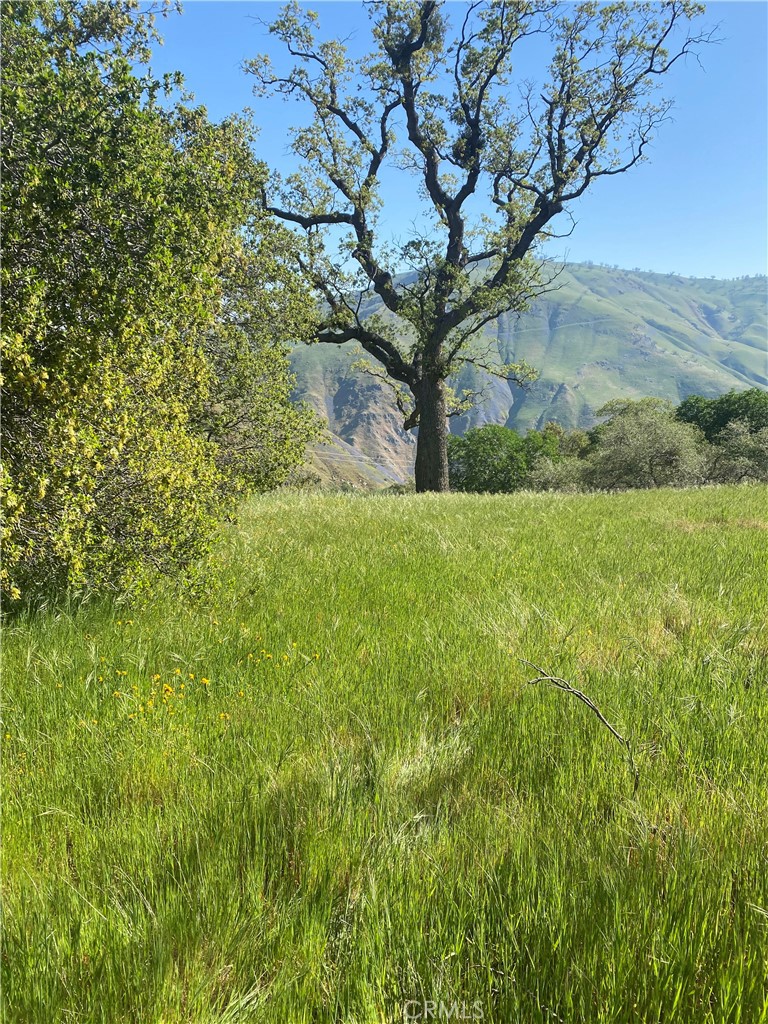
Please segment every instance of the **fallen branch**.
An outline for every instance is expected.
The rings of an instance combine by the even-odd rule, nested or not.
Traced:
[[[533,663],[525,659],[519,659],[522,663],[533,669],[538,673],[537,677],[528,681],[529,686],[543,682],[572,695],[582,702],[591,710],[614,737],[626,750],[630,769],[634,778],[633,796],[637,793],[639,782],[639,771],[635,762],[630,742],[607,720],[598,707],[584,692],[573,686],[566,680],[552,675]]]

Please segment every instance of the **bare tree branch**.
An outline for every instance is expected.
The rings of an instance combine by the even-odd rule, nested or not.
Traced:
[[[524,664],[538,672],[536,678],[529,680],[527,684],[532,685],[543,682],[575,697],[587,706],[614,737],[626,750],[630,769],[634,778],[633,797],[636,793],[639,783],[639,771],[635,762],[631,745],[627,739],[607,720],[598,707],[584,692],[573,686],[566,680],[551,674],[526,659],[518,659]]]

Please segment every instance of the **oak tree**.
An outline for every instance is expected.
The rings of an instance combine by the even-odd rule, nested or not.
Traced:
[[[417,427],[416,486],[419,491],[449,489],[446,439],[451,397],[447,381],[469,360],[488,368],[481,341],[484,328],[502,312],[520,310],[546,286],[535,258],[541,243],[556,230],[553,222],[600,179],[624,173],[645,158],[649,143],[670,109],[670,101],[657,98],[656,87],[673,66],[707,37],[689,26],[703,6],[690,0],[564,4],[542,0],[474,0],[452,7],[453,30],[440,0],[369,2],[373,45],[368,55],[355,60],[340,40],[316,41],[317,15],[294,1],[269,28],[288,50],[290,69],[277,69],[266,55],[247,62],[258,95],[280,95],[305,101],[312,118],[293,134],[292,145],[302,169],[274,182],[263,196],[264,207],[306,237],[302,265],[325,310],[316,340],[325,344],[357,341],[391,382],[408,428]],[[382,175],[389,164],[415,175],[434,228],[399,245],[387,240],[387,210],[381,210]],[[548,41],[550,58],[538,81],[513,81],[513,62],[534,37]],[[491,368],[517,382],[531,379],[530,367],[517,364]]]

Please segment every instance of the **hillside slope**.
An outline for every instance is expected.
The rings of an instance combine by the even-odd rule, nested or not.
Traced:
[[[522,316],[504,315],[488,326],[482,342],[500,362],[526,360],[539,370],[540,378],[527,392],[492,377],[466,368],[457,386],[485,393],[471,414],[452,420],[452,431],[462,433],[471,426],[499,422],[523,431],[554,419],[567,428],[593,425],[596,410],[611,398],[657,396],[677,402],[694,392],[713,397],[734,388],[768,387],[766,279],[723,280],[697,279],[571,263],[560,272],[557,289],[547,294]],[[378,465],[382,477],[404,479],[410,475],[415,451],[414,437],[402,431],[402,419],[387,388],[351,367],[361,353],[357,345],[300,347],[293,353],[297,397],[305,399],[328,421],[330,431],[343,442],[350,469],[357,459],[367,478]],[[318,462],[328,465],[328,449],[319,449]]]

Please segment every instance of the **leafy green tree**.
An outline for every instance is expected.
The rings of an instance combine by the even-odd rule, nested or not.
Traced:
[[[174,570],[198,558],[221,515],[233,508],[234,492],[260,476],[240,460],[229,466],[221,436],[201,433],[200,421],[233,406],[227,374],[239,359],[252,393],[276,378],[281,403],[286,397],[287,366],[275,347],[260,355],[246,353],[246,338],[258,347],[263,339],[253,327],[257,297],[251,291],[236,346],[228,317],[243,309],[241,267],[256,275],[257,255],[244,228],[264,219],[252,200],[265,178],[251,154],[252,133],[237,117],[213,126],[202,109],[168,101],[163,86],[144,69],[154,31],[152,13],[131,0],[83,3],[73,0],[12,0],[2,4],[3,64],[2,116],[3,368],[2,440],[4,529],[3,588],[12,600],[62,586],[120,587],[140,581],[151,569]],[[265,482],[278,478],[266,459]]]
[[[725,426],[713,439],[713,443],[708,446],[706,475],[708,480],[715,483],[736,483],[748,480],[761,481],[768,481],[768,426],[755,430],[750,429],[750,424],[742,420],[735,419],[729,421]]]
[[[472,2],[455,9],[459,26],[451,39],[443,5],[437,0],[395,0],[370,4],[373,42],[370,54],[354,61],[340,41],[316,42],[316,15],[296,2],[286,7],[270,29],[285,45],[294,66],[278,71],[265,56],[248,62],[259,95],[278,93],[307,103],[312,120],[292,138],[302,169],[265,192],[264,207],[305,235],[304,269],[326,306],[317,340],[336,344],[355,339],[386,373],[405,412],[405,428],[419,427],[415,472],[417,491],[448,489],[447,416],[451,408],[447,380],[469,361],[488,369],[483,329],[503,311],[520,310],[544,287],[534,255],[539,242],[553,234],[553,221],[600,179],[627,171],[640,161],[671,104],[655,97],[655,88],[672,66],[706,37],[687,30],[686,23],[704,8],[690,1],[560,4],[542,0]],[[379,229],[381,171],[393,163],[417,176],[431,226],[426,237],[416,235],[401,245],[389,244]],[[541,83],[512,84],[513,60],[532,37],[549,38],[551,58]],[[531,378],[531,367],[514,363],[494,370],[520,383]],[[386,315],[372,315],[364,296],[372,291],[382,301]],[[404,281],[394,277],[403,267],[411,271]]]
[[[470,492],[503,493],[514,491],[522,485],[528,470],[528,462],[523,439],[514,431],[499,425],[487,425],[482,427],[468,430],[463,437],[452,435],[448,436],[448,461],[451,487],[455,490]]]
[[[585,480],[589,486],[601,489],[645,488],[663,486],[681,486],[702,480],[704,466],[703,441],[700,431],[690,424],[682,423],[675,418],[674,408],[670,402],[652,397],[639,400],[614,400],[598,410],[597,415],[611,418],[593,432],[593,442],[586,459]]]
[[[550,423],[541,431],[530,430],[524,438],[511,429],[496,425],[489,425],[468,430],[463,437],[448,436],[448,457],[451,488],[461,491],[495,493],[507,493],[528,486],[531,472],[540,460],[546,458],[555,463],[559,458],[559,447],[564,431],[554,423]]]
[[[691,395],[678,405],[676,416],[680,421],[693,424],[701,429],[708,441],[715,442],[729,424],[735,421],[741,421],[752,433],[768,427],[768,392],[758,388],[753,388],[742,391],[731,390],[726,394],[714,399],[710,399],[697,395]]]
[[[222,273],[223,289],[226,299],[218,313],[214,327],[203,336],[202,347],[211,376],[208,396],[191,422],[207,441],[213,443],[215,463],[225,479],[230,494],[269,490],[285,482],[295,468],[303,463],[307,444],[321,435],[320,421],[305,404],[291,401],[296,376],[289,372],[287,339],[305,340],[313,322],[311,299],[295,269],[295,253],[289,232],[261,216],[250,222],[244,234],[245,247]]]
[[[567,434],[563,427],[555,422],[549,420],[541,430],[529,430],[525,436],[524,440],[529,468],[533,467],[536,462],[542,458],[555,460],[560,459],[563,445],[567,445]]]
[[[591,444],[590,435],[588,431],[577,428],[564,433],[560,439],[559,446],[560,454],[564,457],[570,457],[583,458],[587,453]]]

